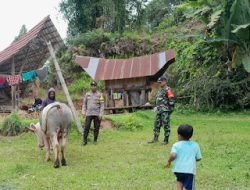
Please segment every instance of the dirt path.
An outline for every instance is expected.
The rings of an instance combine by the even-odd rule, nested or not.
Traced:
[[[111,121],[104,118],[103,120],[102,118],[101,124],[101,128],[109,129],[113,128],[113,125]]]

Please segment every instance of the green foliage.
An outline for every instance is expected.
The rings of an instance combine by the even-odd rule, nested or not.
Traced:
[[[134,131],[140,129],[142,129],[144,126],[137,121],[135,117],[131,115],[127,115],[127,117],[125,117],[121,120],[112,120],[113,122],[114,127],[119,128],[117,129],[125,130]]]
[[[76,53],[82,55],[86,55],[95,57],[116,58],[126,58],[148,54],[152,53],[156,51],[160,51],[161,47],[157,45],[159,42],[154,40],[150,34],[146,33],[142,34],[138,32],[133,32],[125,31],[123,34],[106,32],[100,29],[91,31],[69,38],[67,42],[69,46],[74,46],[75,50],[70,49],[66,50],[72,52],[72,54]],[[62,64],[66,66],[70,64],[62,60]],[[60,54],[62,58],[66,55]],[[70,62],[72,61],[67,61]]]
[[[249,30],[250,24],[250,23],[246,23],[248,24],[240,25],[236,26],[236,27],[232,32],[232,33],[239,34],[240,31],[243,30]],[[250,36],[244,35],[241,36],[244,37],[248,38]],[[248,31],[243,31],[246,32]]]
[[[215,12],[211,15],[211,20],[209,24],[206,26],[210,29],[212,29],[214,26],[215,28],[215,26],[218,22],[220,18],[222,13],[223,13],[223,10],[219,10]]]
[[[180,16],[178,11],[180,9],[175,9],[175,6],[179,4],[180,2],[180,0],[153,0],[149,2],[145,8],[144,12],[144,16],[145,24],[151,28],[152,30],[155,26],[156,27],[165,20],[170,18],[172,19],[169,24],[168,26],[172,25],[174,22],[175,24],[177,23],[179,19],[177,17]],[[175,16],[175,19],[172,18],[174,18]]]
[[[152,0],[147,6],[145,10],[145,17],[147,24],[148,24],[152,27],[154,27],[158,26],[160,22],[162,22],[164,18],[168,13],[167,5],[165,0]]]
[[[17,41],[18,40],[24,36],[27,32],[27,30],[26,25],[22,25],[22,26],[19,32],[18,36],[16,36],[13,42]]]
[[[250,72],[250,53],[248,52],[249,53],[245,53],[243,59],[242,57],[242,62],[245,69],[249,74]]]
[[[90,84],[93,80],[88,74],[82,71],[82,72],[79,79],[76,79],[69,87],[69,92],[72,94],[81,94],[85,92],[85,93],[90,90]],[[104,87],[102,82],[98,80],[97,85],[98,90],[102,91]]]
[[[249,90],[245,87],[249,85],[248,74],[240,67],[236,70],[231,72],[227,70],[227,66],[222,60],[226,60],[224,51],[221,50],[221,46],[210,42],[201,37],[196,37],[199,35],[183,35],[187,37],[180,37],[180,35],[174,35],[166,41],[166,49],[172,48],[175,49],[177,54],[176,61],[167,72],[171,79],[171,78],[175,79],[174,89],[177,95],[177,102],[195,109],[204,111],[220,109],[223,110],[232,110],[246,108],[249,106],[250,99],[249,98]],[[178,32],[182,31],[188,34],[189,31],[182,30],[182,27],[178,27]],[[167,29],[172,33],[177,29],[171,30]]]
[[[244,57],[248,57],[247,53],[249,49],[244,47],[249,47],[249,40],[250,42],[249,35],[250,31],[247,29],[249,24],[250,16],[250,2],[247,0],[238,1],[240,0],[234,0],[226,1],[228,0],[218,1],[213,1],[201,0],[187,3],[182,5],[182,9],[184,6],[189,17],[187,18],[199,17],[207,26],[207,37],[215,39],[225,39],[220,41],[221,45],[224,45],[227,51],[227,55],[229,60],[231,60],[233,56],[232,55],[238,53],[232,52],[235,46],[240,46],[240,50],[245,54]],[[211,31],[214,31],[216,35],[211,36]],[[243,64],[247,72],[248,70],[246,64]],[[238,64],[232,62],[233,67]],[[242,14],[237,14],[240,12]]]
[[[154,121],[155,113],[150,111],[149,111],[147,112],[136,112],[132,114],[115,115],[111,115],[105,116],[105,118],[111,120],[114,126],[115,127],[119,129],[124,130],[133,131],[140,130],[145,127],[146,124],[148,127],[148,123],[150,123],[153,119]]]
[[[99,28],[103,29],[110,32],[123,32],[126,27],[129,28],[135,23],[140,24],[142,20],[142,14],[143,8],[147,0],[94,0],[90,1],[86,0],[63,0],[60,4],[60,11],[68,21],[69,25],[68,29],[68,33],[73,36],[78,34]]]
[[[72,35],[75,35],[80,32],[85,32],[96,27],[96,18],[102,15],[100,14],[99,10],[101,7],[100,8],[100,4],[98,4],[99,0],[90,1],[86,0],[65,0],[60,2],[60,11],[68,21],[68,33]]]
[[[26,131],[25,125],[22,121],[17,114],[18,113],[13,113],[7,117],[3,122],[2,126],[0,130],[0,134],[4,136],[16,136]]]

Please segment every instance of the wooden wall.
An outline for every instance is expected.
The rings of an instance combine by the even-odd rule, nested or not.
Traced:
[[[119,90],[121,89],[126,90],[139,89],[147,87],[147,79],[146,77],[143,77],[139,78],[124,79],[114,80],[109,80],[105,81],[105,90],[111,90],[109,89],[115,90]]]
[[[142,77],[140,78],[133,78],[129,79],[113,80],[105,81],[105,99],[106,99],[105,103],[105,107],[122,107],[135,106],[139,106],[143,105],[148,102],[148,95],[151,89],[149,84],[150,84],[147,77]],[[122,94],[122,99],[118,100],[114,100],[111,96],[111,92],[118,93],[116,92],[121,92]]]

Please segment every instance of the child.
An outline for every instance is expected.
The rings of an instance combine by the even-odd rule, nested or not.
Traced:
[[[177,190],[183,190],[183,188],[187,190],[194,190],[194,183],[196,171],[196,161],[200,161],[202,157],[201,154],[199,146],[196,142],[190,141],[191,136],[192,138],[193,132],[193,127],[189,125],[185,124],[179,126],[177,131],[178,135],[178,138],[179,142],[175,143],[172,148],[170,157],[169,158],[167,163],[167,167],[170,167],[172,161],[176,160],[173,168],[173,172],[175,173],[177,180]]]

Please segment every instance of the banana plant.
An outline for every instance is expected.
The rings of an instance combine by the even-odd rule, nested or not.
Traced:
[[[184,11],[187,18],[191,18],[194,17],[198,18],[206,24],[207,28],[207,33],[212,31],[216,33],[216,38],[211,39],[207,38],[207,42],[213,42],[220,43],[226,47],[228,54],[228,58],[232,61],[230,67],[235,68],[242,63],[246,71],[250,73],[250,15],[250,0],[223,0],[219,1],[207,0],[192,0],[177,7]],[[233,53],[230,49],[234,49]]]
[[[232,65],[235,69],[237,66],[238,65],[243,64],[244,67],[246,71],[250,73],[250,23],[242,25],[235,26],[237,27],[231,32],[233,33],[238,37],[239,41],[238,46],[235,51],[234,54],[232,64],[234,65]]]

